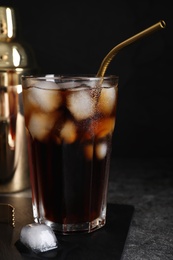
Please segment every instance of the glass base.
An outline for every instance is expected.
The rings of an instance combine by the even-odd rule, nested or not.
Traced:
[[[98,218],[90,222],[75,224],[60,224],[56,223],[46,220],[45,219],[45,224],[49,226],[53,229],[55,233],[59,233],[64,235],[68,235],[78,233],[90,233],[98,229],[99,229],[104,226],[106,222],[105,218]]]

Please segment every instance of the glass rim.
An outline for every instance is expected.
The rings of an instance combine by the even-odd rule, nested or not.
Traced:
[[[46,74],[47,73],[43,74],[23,75],[20,77],[23,79],[34,79],[38,80],[53,79],[66,79],[83,80],[81,79],[88,80],[97,80],[104,79],[102,80],[111,79],[119,79],[119,76],[111,74],[109,75],[105,75],[104,77],[95,75],[96,74],[52,74],[50,73]]]

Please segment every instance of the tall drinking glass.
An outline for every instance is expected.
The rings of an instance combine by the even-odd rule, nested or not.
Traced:
[[[22,79],[24,112],[27,137],[32,195],[33,215],[35,222],[45,223],[51,227],[56,232],[67,234],[78,232],[84,232],[88,233],[98,229],[105,225],[106,221],[107,192],[109,173],[111,150],[112,136],[115,124],[118,87],[118,76],[113,76],[97,77],[92,75],[74,76],[67,76],[46,75],[42,76],[23,76]]]

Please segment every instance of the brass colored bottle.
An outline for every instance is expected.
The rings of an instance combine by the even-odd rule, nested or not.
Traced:
[[[16,14],[13,8],[10,7],[0,6],[0,193],[8,193],[20,191],[30,187],[29,174],[28,160],[23,111],[22,98],[21,75],[36,73],[38,68],[31,48],[18,37],[17,23]]]

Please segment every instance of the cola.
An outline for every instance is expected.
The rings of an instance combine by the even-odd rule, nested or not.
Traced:
[[[26,130],[27,134],[33,206],[33,213],[35,221],[48,224],[56,231],[64,233],[76,232],[90,232],[105,225],[106,217],[107,190],[108,184],[110,160],[111,154],[112,136],[115,124],[118,86],[118,79],[114,76],[103,79],[93,78],[76,78],[48,76],[39,78],[29,77],[23,77],[23,98]]]

